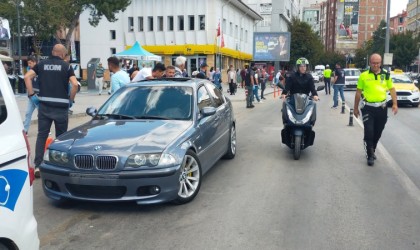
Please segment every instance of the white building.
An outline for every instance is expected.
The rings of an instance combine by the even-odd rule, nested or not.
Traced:
[[[147,50],[162,57],[165,65],[170,65],[178,55],[185,55],[188,59],[187,63],[189,74],[205,61],[209,66],[216,66],[225,69],[231,64],[238,68],[246,61],[252,60],[253,33],[255,29],[255,24],[263,18],[240,0],[148,0],[133,0],[126,10],[117,15],[118,21],[110,23],[104,17],[96,28],[88,24],[89,10],[84,11],[80,17],[80,43],[81,65],[85,70],[88,62],[91,58],[100,58],[102,62],[106,62],[107,58],[114,54],[122,51],[131,46],[137,41]],[[224,41],[224,47],[221,46],[221,36],[216,36],[219,22],[222,30]]]

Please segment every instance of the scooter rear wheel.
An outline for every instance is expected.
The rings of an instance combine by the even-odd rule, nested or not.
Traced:
[[[295,160],[299,160],[301,152],[301,138],[303,137],[299,136],[295,136],[294,139],[294,158]]]

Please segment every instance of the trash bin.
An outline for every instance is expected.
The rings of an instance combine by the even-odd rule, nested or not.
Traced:
[[[26,86],[24,81],[24,77],[23,75],[19,75],[18,78],[18,93],[23,94],[21,93],[26,93]]]
[[[94,74],[98,64],[99,64],[100,60],[100,58],[93,58],[88,62],[87,67],[87,76],[88,90],[96,89],[95,82],[96,78],[95,80]]]
[[[9,81],[14,94],[17,92],[15,92],[16,84],[16,77],[13,75],[8,75]]]

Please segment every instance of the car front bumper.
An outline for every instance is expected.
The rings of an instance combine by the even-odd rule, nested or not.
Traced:
[[[43,163],[40,168],[44,193],[50,198],[56,200],[60,200],[64,198],[91,201],[103,201],[107,202],[120,201],[135,201],[139,204],[150,204],[166,202],[176,199],[179,188],[180,165],[166,168],[156,169],[125,171],[116,172],[80,171],[59,167]]]
[[[397,103],[400,104],[418,104],[420,101],[420,96],[419,92],[403,91],[397,91]],[[391,97],[389,93],[388,93],[387,97],[387,101],[390,102],[392,98]]]

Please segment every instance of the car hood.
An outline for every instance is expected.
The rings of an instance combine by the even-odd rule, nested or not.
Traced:
[[[117,121],[91,120],[90,122],[75,128],[60,136],[50,147],[56,149],[64,147],[76,153],[85,153],[99,151],[102,153],[116,153],[116,151],[133,152],[161,152],[172,142],[181,135],[192,125],[192,121],[147,120],[127,121]]]
[[[414,84],[402,83],[395,83],[393,84],[396,90],[407,90],[412,91],[418,89]]]

